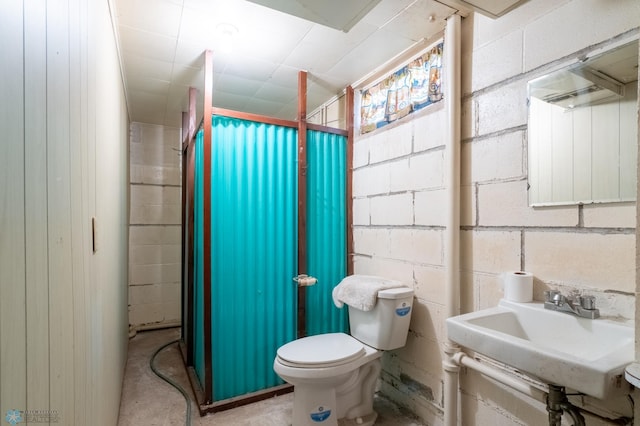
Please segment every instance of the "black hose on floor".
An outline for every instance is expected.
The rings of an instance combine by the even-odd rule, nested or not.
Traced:
[[[179,339],[176,339],[165,344],[157,349],[152,356],[150,360],[150,367],[153,372],[160,378],[179,391],[183,396],[186,402],[186,413],[185,426],[191,426],[191,401],[188,394],[186,392],[180,385],[168,377],[157,370],[154,364],[156,356],[165,348],[171,345],[179,342]]]

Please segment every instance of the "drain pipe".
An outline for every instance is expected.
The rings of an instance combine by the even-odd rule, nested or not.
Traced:
[[[587,426],[582,412],[609,424],[624,425],[634,425],[633,417],[627,417],[609,418],[597,413],[572,404],[567,397],[565,387],[553,384],[538,383],[537,386],[519,377],[507,373],[477,360],[460,351],[451,356],[451,361],[455,364],[472,369],[487,377],[507,386],[546,405],[549,426],[561,426],[563,413],[571,417],[574,426]]]
[[[545,403],[547,402],[547,392],[508,374],[495,369],[482,363],[460,351],[453,356],[452,359],[455,364],[464,366],[476,371],[487,377],[506,385],[523,394],[531,397],[540,402]]]
[[[574,426],[584,426],[586,425],[584,417],[580,413],[578,408],[569,403],[566,394],[564,386],[553,385],[549,385],[549,392],[547,402],[547,407],[549,423],[549,426],[561,426],[562,422],[562,416],[564,412],[567,412],[571,417],[574,422]]]
[[[444,394],[443,398],[444,412],[444,426],[457,426],[458,400],[458,391],[459,367],[451,358],[457,353],[461,353],[459,347],[455,344],[451,342],[446,342],[444,350],[445,354],[442,364],[445,375],[444,378]]]
[[[448,130],[445,145],[444,162],[446,194],[446,226],[444,248],[444,257],[446,280],[446,318],[459,315],[459,289],[460,249],[459,245],[460,225],[460,121],[461,111],[461,19],[460,15],[454,14],[447,19],[445,30],[444,41],[443,67],[446,73],[443,77],[443,91],[445,98]],[[457,426],[458,396],[458,381],[459,367],[451,357],[461,349],[455,343],[448,340],[445,344],[443,361],[444,379],[444,426]]]

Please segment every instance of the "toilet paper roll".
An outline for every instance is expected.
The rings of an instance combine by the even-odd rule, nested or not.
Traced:
[[[530,302],[533,298],[533,274],[523,271],[517,271],[513,272],[510,272],[503,274],[503,283],[504,299],[516,302]]]

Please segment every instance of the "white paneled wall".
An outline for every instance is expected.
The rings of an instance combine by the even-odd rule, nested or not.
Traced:
[[[134,122],[130,128],[131,135],[130,154],[130,191],[131,197],[129,246],[130,250],[129,301],[129,322],[131,327],[176,325],[180,320],[180,296],[181,192],[180,129]]]
[[[16,1],[0,5],[0,124],[3,134],[0,153],[0,415],[3,421],[8,410],[21,410],[23,422],[68,425],[111,425],[116,424],[127,349],[127,265],[128,163],[127,108],[108,0],[40,1]],[[37,412],[43,415],[35,419],[30,413]]]
[[[466,312],[495,306],[502,296],[499,275],[506,271],[525,269],[535,274],[534,297],[540,300],[544,289],[558,288],[565,292],[576,290],[594,295],[603,315],[633,321],[635,300],[635,203],[529,208],[527,181],[527,81],[542,74],[562,60],[589,46],[608,43],[610,39],[636,31],[640,21],[640,4],[635,0],[622,0],[614,3],[595,0],[539,0],[530,2],[496,20],[475,14],[463,20],[463,91],[461,181],[461,311]],[[416,299],[407,347],[384,354],[381,390],[422,417],[430,425],[443,424],[442,344],[445,338],[443,240],[445,219],[443,154],[444,110],[436,104],[423,111],[368,134],[355,137],[353,168],[355,273],[380,275],[401,280],[415,289]],[[467,426],[529,424],[545,424],[548,415],[543,405],[486,379],[472,371],[461,371],[461,424]],[[607,416],[629,415],[626,401],[586,402],[601,406]],[[603,422],[588,417],[588,425],[599,425]]]

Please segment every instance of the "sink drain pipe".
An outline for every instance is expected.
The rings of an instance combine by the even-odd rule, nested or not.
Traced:
[[[566,395],[565,388],[561,386],[551,384],[549,387],[549,392],[547,400],[547,407],[549,423],[549,426],[561,426],[562,422],[562,415],[565,411],[569,414],[574,422],[574,426],[585,426],[585,419],[580,413],[578,408],[569,403]]]
[[[613,419],[585,409],[572,404],[567,398],[565,387],[553,384],[545,385],[541,383],[540,386],[544,386],[548,392],[525,381],[517,377],[501,371],[491,366],[481,362],[469,356],[461,350],[451,355],[450,360],[457,366],[462,366],[470,368],[478,372],[483,375],[509,387],[540,402],[545,403],[548,414],[549,426],[561,426],[562,422],[562,415],[565,413],[570,416],[573,422],[573,426],[586,426],[585,418],[583,417],[582,412],[605,422],[616,425],[633,425],[634,421],[632,417],[621,417]]]
[[[492,367],[482,363],[460,351],[453,355],[452,360],[458,365],[465,366],[479,372],[485,376],[495,380],[510,387],[543,403],[547,403],[547,392],[513,376],[498,370]]]

